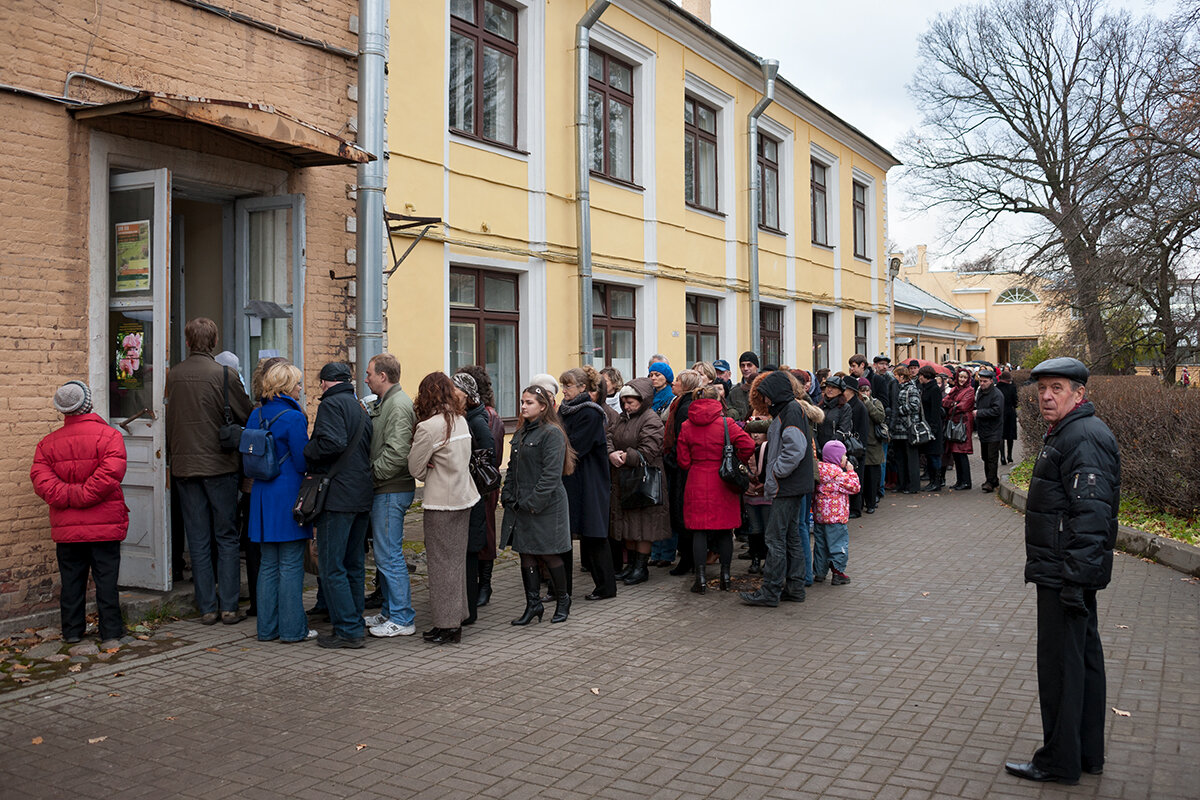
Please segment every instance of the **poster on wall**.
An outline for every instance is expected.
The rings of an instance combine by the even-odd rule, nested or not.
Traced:
[[[141,291],[150,290],[150,220],[117,223],[115,227],[116,258],[115,292]]]
[[[115,334],[116,344],[115,362],[116,366],[115,375],[117,388],[128,390],[144,389],[144,359],[145,323],[135,320],[119,323]]]

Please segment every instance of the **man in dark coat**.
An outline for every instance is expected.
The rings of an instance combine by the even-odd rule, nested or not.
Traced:
[[[768,554],[763,570],[763,584],[759,591],[739,595],[747,605],[775,607],[782,600],[804,602],[805,563],[799,525],[805,498],[814,490],[813,450],[808,420],[795,398],[792,381],[782,371],[775,371],[765,377],[757,389],[770,404],[769,410],[772,418],[767,435],[764,495],[773,500],[764,536]]]
[[[924,365],[918,371],[919,388],[924,417],[934,437],[931,441],[919,446],[919,452],[926,456],[930,482],[920,490],[926,492],[938,491],[944,488],[944,477],[945,471],[942,466],[942,456],[944,444],[942,393],[936,379],[936,371],[931,365]]]
[[[1006,762],[1007,772],[1028,780],[1076,784],[1082,772],[1101,774],[1104,762],[1104,722],[1106,715],[1106,692],[1103,653],[1098,631],[1096,593],[1111,581],[1120,489],[1120,465],[1117,441],[1085,397],[1088,369],[1074,358],[1056,358],[1041,362],[1033,371],[1041,412],[1049,427],[1030,482],[1025,525],[1026,553],[1025,580],[1037,585],[1037,669],[1044,742],[1028,763]]]
[[[899,393],[899,384],[890,371],[891,361],[887,355],[881,354],[873,358],[871,379],[872,385],[872,395],[881,402],[885,410],[885,421],[890,431],[893,427],[895,414]],[[888,442],[884,442],[884,461],[877,493],[879,497],[883,497],[891,451]]]
[[[240,538],[237,522],[239,459],[236,450],[223,450],[218,431],[225,422],[224,407],[229,404],[231,421],[244,425],[251,411],[251,403],[236,372],[216,363],[213,355],[218,339],[217,324],[210,319],[201,317],[189,321],[185,327],[185,340],[189,353],[188,358],[171,368],[166,378],[166,434],[171,476],[180,501],[185,534],[191,558],[196,605],[203,624],[237,623],[240,586]]]
[[[980,489],[987,494],[993,491],[999,486],[997,470],[1003,430],[1004,404],[1004,397],[994,384],[995,373],[989,369],[982,369],[977,376],[978,386],[976,391],[975,408],[976,429],[980,440],[982,458],[985,470],[985,481]]]
[[[750,407],[748,398],[751,385],[758,374],[760,369],[758,355],[752,351],[746,351],[739,356],[739,368],[742,375],[741,381],[734,385],[728,396],[729,403],[736,413],[735,420],[747,420],[750,415]]]
[[[845,404],[844,408],[849,411],[851,431],[864,447],[863,451],[852,454],[855,471],[859,477],[860,486],[864,486],[865,460],[865,448],[870,438],[871,425],[867,408],[862,402],[857,387],[857,378],[843,377],[841,381]],[[864,493],[861,489],[858,493],[850,497],[849,502],[850,509],[849,514],[850,519],[860,518],[862,513]],[[862,365],[865,369],[865,357]]]
[[[317,637],[318,646],[329,648],[361,648],[364,642],[364,619],[365,537],[374,494],[370,448],[373,429],[372,423],[355,395],[350,368],[346,363],[333,362],[325,365],[320,372],[321,397],[310,440],[304,449],[304,456],[310,472],[321,474],[333,472],[324,509],[314,523],[318,533],[318,555],[322,586],[333,628],[333,634]]]
[[[1004,397],[1004,410],[1002,444],[1000,455],[1000,464],[1007,464],[1013,462],[1013,449],[1017,434],[1017,413],[1019,398],[1018,389],[1012,381],[1011,373],[1007,370],[1001,372],[997,384],[997,388]]]

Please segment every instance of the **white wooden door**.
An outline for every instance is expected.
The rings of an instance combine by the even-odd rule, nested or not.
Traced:
[[[108,329],[109,369],[109,420],[124,433],[128,466],[123,486],[131,524],[121,552],[120,585],[167,591],[171,585],[164,393],[168,356],[170,322],[169,318],[170,174],[167,168],[114,175],[110,177],[108,234],[109,274]]]

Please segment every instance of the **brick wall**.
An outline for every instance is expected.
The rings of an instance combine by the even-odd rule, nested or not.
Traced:
[[[287,191],[306,195],[307,266],[304,317],[306,366],[312,375],[325,361],[346,359],[355,337],[346,320],[355,308],[348,281],[330,281],[329,270],[347,274],[346,250],[355,247],[354,234],[346,232],[346,217],[354,215],[354,201],[346,195],[356,173],[349,165],[293,170],[280,156],[195,126],[139,120],[113,120],[88,125],[74,122],[62,105],[0,90],[0,132],[7,145],[0,149],[0,217],[5,223],[0,242],[0,306],[5,324],[0,346],[0,488],[7,501],[0,506],[0,619],[57,606],[57,570],[45,506],[33,493],[28,474],[36,442],[62,422],[50,403],[55,388],[68,378],[88,375],[88,300],[89,138],[93,129],[289,170]],[[138,88],[192,96],[261,102],[350,140],[357,109],[346,90],[357,81],[355,60],[293,42],[170,0],[129,0],[115,7],[74,0],[54,4],[53,10],[32,0],[0,4],[0,57],[6,66],[4,84],[54,95],[61,94],[67,72],[76,70]],[[358,43],[348,24],[358,6],[353,0],[320,0],[291,4],[257,0],[230,0],[216,4],[354,52]],[[109,102],[129,96],[77,81],[71,97]],[[310,418],[317,405],[310,388]]]

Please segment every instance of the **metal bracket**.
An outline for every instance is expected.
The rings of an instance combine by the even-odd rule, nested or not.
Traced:
[[[441,217],[422,217],[391,213],[384,210],[385,225],[389,234],[388,238],[393,260],[393,267],[389,270],[383,272],[383,278],[388,278],[396,271],[408,255],[432,228],[442,222]],[[418,227],[423,228],[401,255],[397,257],[395,244],[391,234]],[[331,280],[351,280],[357,278],[356,274],[339,276],[331,269],[329,275]]]

